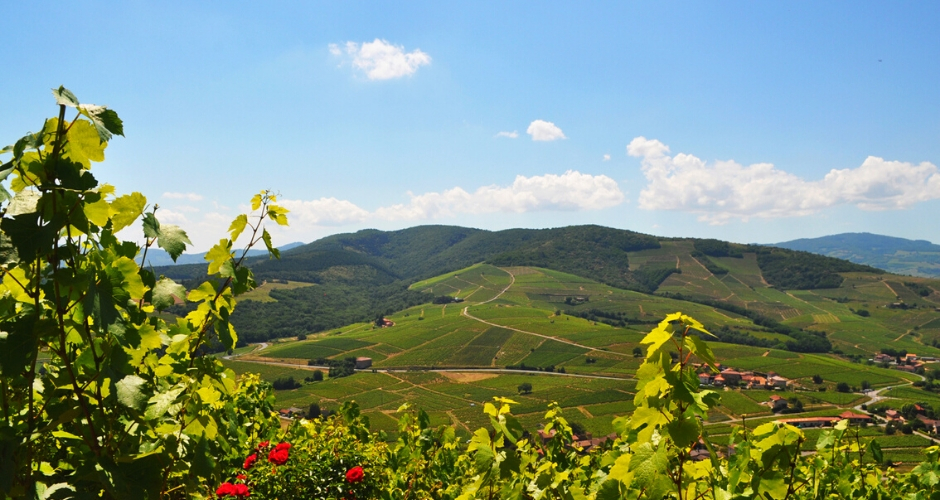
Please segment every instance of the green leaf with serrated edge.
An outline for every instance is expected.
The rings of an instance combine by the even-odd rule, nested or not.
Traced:
[[[160,226],[157,242],[158,246],[166,251],[175,263],[179,256],[185,251],[187,246],[192,244],[186,232],[177,225],[166,224]]]
[[[145,197],[140,192],[135,192],[128,195],[121,196],[111,202],[110,209],[112,224],[112,231],[116,233],[133,223],[138,217],[142,216],[147,202]]]
[[[158,310],[163,310],[173,305],[178,297],[181,301],[186,295],[186,288],[170,279],[165,277],[157,281],[152,294],[152,304]]]
[[[57,104],[72,107],[78,107],[80,104],[76,96],[70,91],[63,86],[61,86],[57,89],[52,89],[52,92],[55,98]]]
[[[63,157],[70,159],[75,162],[80,164],[86,168],[90,168],[92,162],[100,162],[105,160],[104,150],[107,146],[107,142],[102,142],[99,137],[98,132],[92,124],[84,120],[77,120],[72,124],[68,130],[67,136],[68,140],[63,149]]]
[[[136,375],[128,375],[116,383],[118,401],[123,405],[129,408],[136,409],[142,409],[148,398],[144,391],[147,382],[142,378]]]
[[[86,105],[78,106],[82,114],[91,120],[99,136],[101,142],[109,141],[114,134],[123,136],[123,123],[115,111],[111,110],[104,106],[90,105]]]
[[[280,253],[278,249],[273,247],[271,236],[265,228],[262,234],[262,239],[270,255],[277,259],[281,258],[280,257]]]
[[[151,350],[156,349],[162,346],[162,333],[154,328],[150,323],[145,323],[136,330],[140,338],[140,348]]]
[[[232,222],[228,230],[232,241],[235,242],[242,233],[247,225],[248,221],[247,215],[243,214],[239,214]]]
[[[869,451],[871,452],[875,462],[876,463],[880,464],[884,462],[884,459],[881,447],[879,443],[876,440],[872,439],[868,444]]]
[[[89,221],[97,226],[102,227],[106,225],[109,219],[109,213],[110,207],[107,201],[101,199],[96,202],[83,204],[82,208],[86,217]]]
[[[691,352],[710,367],[717,371],[716,360],[710,347],[696,335],[687,335],[684,340],[684,344],[689,350]]]
[[[147,238],[155,238],[159,235],[160,229],[160,223],[152,212],[148,212],[143,215],[142,224],[144,235]]]
[[[221,239],[218,244],[215,245],[205,254],[204,259],[209,262],[208,271],[210,275],[218,273],[222,265],[227,261],[232,259],[233,255],[231,249],[231,241],[226,239]]]
[[[153,395],[148,401],[148,406],[145,412],[145,418],[149,420],[153,420],[163,416],[167,411],[175,402],[179,395],[183,393],[185,389],[184,387],[176,387],[163,392],[159,392]]]
[[[257,194],[252,197],[251,201],[252,211],[258,210],[261,207],[262,203],[262,194]]]
[[[127,293],[131,300],[138,300],[142,299],[147,290],[138,272],[139,268],[135,261],[127,257],[121,257],[112,262],[110,267],[120,272],[123,278],[120,285]]]
[[[40,193],[32,189],[24,189],[16,194],[7,208],[6,215],[12,217],[19,215],[36,212],[38,203],[41,197]]]
[[[700,427],[694,418],[683,418],[681,417],[666,425],[665,428],[675,445],[681,448],[687,448],[693,443],[697,441],[701,433]]]
[[[237,335],[234,328],[229,321],[229,312],[227,308],[220,308],[219,312],[220,320],[215,325],[216,332],[220,342],[224,346],[229,349],[234,349],[237,341]]]
[[[192,302],[197,302],[215,297],[217,292],[210,282],[203,282],[200,286],[194,289],[190,290],[187,299]]]

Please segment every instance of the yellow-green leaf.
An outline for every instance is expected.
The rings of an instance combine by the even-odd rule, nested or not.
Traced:
[[[247,224],[248,220],[247,215],[241,214],[232,221],[228,230],[230,234],[232,242],[235,242],[244,230]]]
[[[119,197],[111,203],[110,210],[113,227],[115,233],[130,225],[139,217],[143,214],[147,201],[145,197],[139,192],[133,192],[133,193]]]
[[[231,241],[226,239],[221,239],[219,243],[212,247],[206,254],[204,259],[209,262],[208,271],[210,275],[218,273],[222,265],[227,261],[233,258],[233,254],[231,251]]]
[[[102,227],[106,225],[108,221],[110,213],[110,205],[105,199],[100,199],[98,202],[83,204],[83,210],[87,219],[92,223],[98,226]]]

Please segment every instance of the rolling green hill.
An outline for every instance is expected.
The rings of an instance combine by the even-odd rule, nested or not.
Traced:
[[[334,235],[283,253],[280,260],[255,258],[250,262],[259,282],[278,280],[309,283],[314,286],[271,290],[266,301],[245,301],[232,318],[243,340],[251,341],[313,333],[395,312],[430,300],[427,294],[410,287],[413,283],[483,262],[502,267],[527,266],[558,270],[621,289],[645,293],[674,292],[689,298],[725,298],[729,286],[725,281],[749,283],[763,289],[770,285],[779,289],[815,289],[840,286],[847,271],[878,275],[882,270],[802,252],[759,246],[744,246],[711,240],[669,239],[597,226],[578,226],[539,230],[515,229],[495,232],[449,226],[421,226],[398,231],[366,230],[351,234]],[[204,266],[185,265],[159,268],[156,272],[193,283],[204,277]],[[759,309],[776,308],[776,304],[766,305],[758,292],[742,292],[746,298],[730,295],[729,302]]]

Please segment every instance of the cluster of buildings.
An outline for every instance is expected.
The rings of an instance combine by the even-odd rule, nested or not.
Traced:
[[[926,432],[927,431],[934,434],[940,433],[940,420],[931,419],[926,416],[926,410],[918,404],[914,404],[914,411],[915,413],[914,418],[920,421],[924,424]],[[886,422],[892,422],[896,424],[902,425],[907,422],[907,419],[898,411],[894,409],[885,410],[885,418]]]
[[[896,357],[888,354],[880,353],[869,360],[876,363],[889,365],[891,368],[912,373],[916,372],[919,368],[923,368],[926,361],[934,361],[936,358],[922,358],[913,353],[908,353],[902,357]]]
[[[705,385],[718,387],[731,386],[742,386],[747,389],[786,389],[788,385],[793,385],[792,381],[786,378],[780,376],[773,372],[763,373],[751,371],[738,371],[731,368],[725,368],[716,374],[707,369],[698,374],[700,384]]]
[[[572,435],[571,446],[581,448],[582,452],[586,452],[593,448],[606,442],[615,440],[618,436],[615,432],[602,437],[594,438],[591,433],[587,432],[582,435]],[[538,429],[538,435],[543,444],[555,436],[557,430],[553,429],[546,432],[544,429]]]

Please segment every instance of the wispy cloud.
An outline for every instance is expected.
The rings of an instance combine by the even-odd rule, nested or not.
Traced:
[[[602,158],[602,161],[608,161],[611,159],[611,155],[609,154],[604,154]]]
[[[509,131],[501,131],[496,134],[496,138],[502,137],[514,139],[518,138],[519,135],[517,131],[507,132]]]
[[[201,201],[203,198],[203,196],[195,193],[166,192],[164,192],[162,196],[169,199],[183,199],[191,201]]]
[[[350,41],[341,46],[337,44],[329,44],[329,50],[334,56],[350,58],[352,66],[364,72],[367,78],[371,80],[385,80],[404,77],[414,74],[420,66],[429,65],[432,57],[418,49],[406,53],[404,47],[394,45],[385,40],[376,38],[373,42],[365,42],[361,44]]]
[[[566,137],[560,128],[555,125],[554,123],[538,119],[531,122],[526,132],[531,136],[533,141],[552,141],[560,139],[566,139]]]
[[[841,205],[854,205],[863,210],[905,209],[919,202],[940,198],[940,172],[936,166],[927,162],[916,164],[869,157],[855,169],[833,169],[821,180],[806,180],[766,162],[745,166],[731,160],[708,163],[690,154],[669,155],[671,149],[660,141],[637,137],[627,147],[628,155],[642,158],[642,170],[648,183],[639,196],[639,208],[650,210],[676,210],[698,214],[700,220],[714,224],[723,224],[733,219],[748,220],[753,217],[764,218],[802,216],[813,214],[825,208]]]

